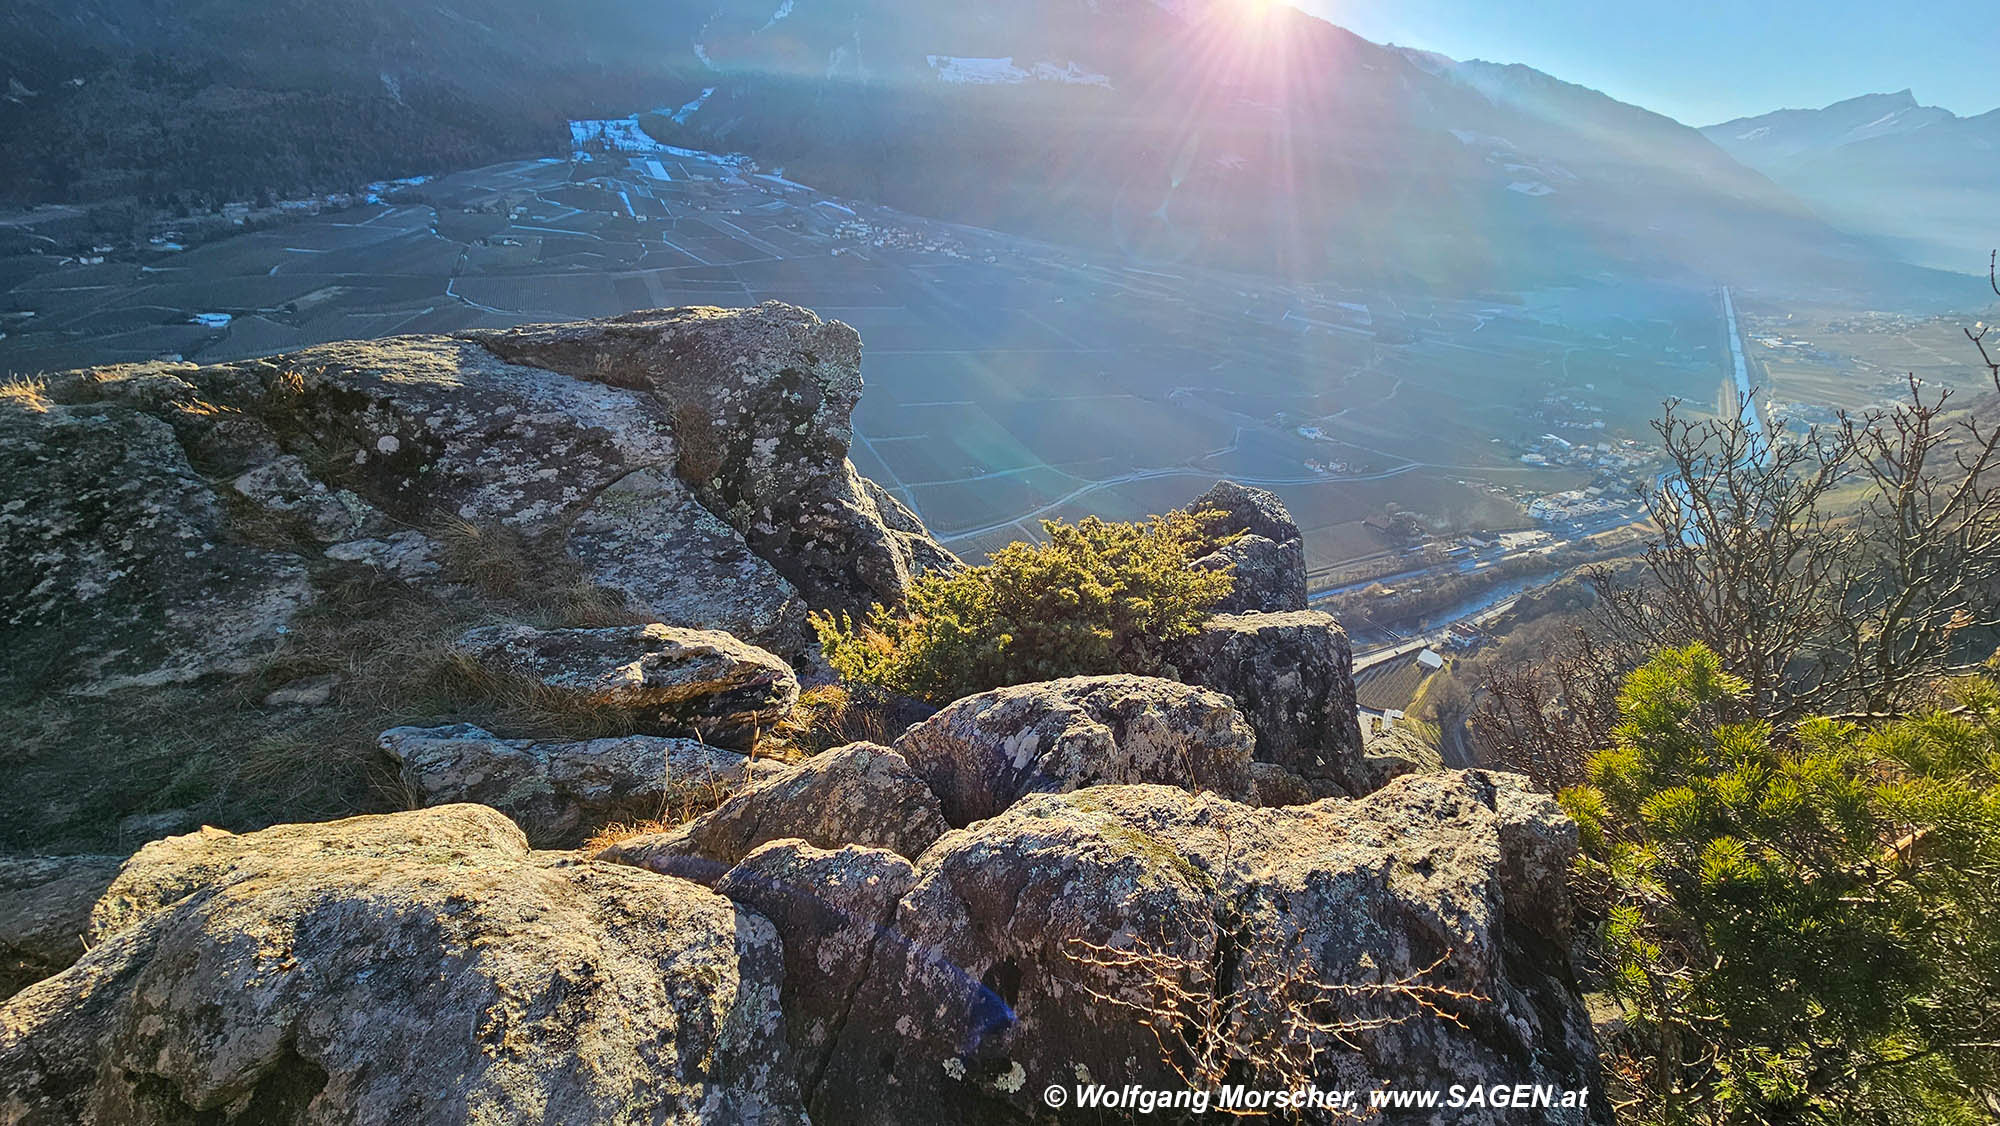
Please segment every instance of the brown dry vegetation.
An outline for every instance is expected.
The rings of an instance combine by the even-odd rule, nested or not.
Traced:
[[[46,393],[46,381],[39,379],[17,377],[0,380],[0,400],[12,401],[36,413],[46,413],[52,404]]]
[[[587,855],[635,837],[666,832],[718,807],[738,789],[714,779],[695,779],[667,787],[662,796],[660,813],[657,817],[604,825],[578,848]]]

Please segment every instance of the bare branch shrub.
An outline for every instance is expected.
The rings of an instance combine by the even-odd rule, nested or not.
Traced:
[[[1587,629],[1573,627],[1567,635],[1557,640],[1541,659],[1494,665],[1481,681],[1478,702],[1469,716],[1474,743],[1483,761],[1523,774],[1540,787],[1555,792],[1584,780],[1586,764],[1593,753],[1609,745],[1622,675],[1633,661],[1623,648]]]
[[[1423,1017],[1466,1027],[1460,1008],[1485,1001],[1482,996],[1435,983],[1433,978],[1450,953],[1412,973],[1376,982],[1327,981],[1299,932],[1285,942],[1225,930],[1213,961],[1194,959],[1136,938],[1125,948],[1069,939],[1072,959],[1104,971],[1119,985],[1115,993],[1085,983],[1079,987],[1096,1001],[1133,1011],[1135,1022],[1155,1036],[1162,1060],[1189,1089],[1208,1090],[1229,1083],[1251,1083],[1270,1088],[1296,1089],[1326,1083],[1334,1053],[1359,1051],[1361,1036]]]
[[[1905,397],[1891,407],[1838,414],[1835,423],[1796,434],[1754,418],[1754,402],[1733,416],[1693,420],[1674,402],[1654,424],[1669,468],[1642,496],[1657,532],[1636,575],[1601,568],[1589,574],[1598,601],[1579,637],[1540,660],[1493,669],[1482,686],[1473,728],[1483,754],[1553,789],[1579,781],[1587,752],[1608,745],[1619,678],[1651,652],[1702,642],[1720,656],[1724,669],[1750,684],[1745,709],[1784,728],[1807,717],[1884,718],[1932,704],[1942,682],[1974,671],[1992,656],[2000,628],[2000,422],[1957,406],[1952,391],[1910,376]],[[1987,341],[1994,329],[1983,324],[1965,330],[1995,391],[2000,393],[2000,365]],[[2000,295],[2000,255],[1990,265],[1989,284]]]

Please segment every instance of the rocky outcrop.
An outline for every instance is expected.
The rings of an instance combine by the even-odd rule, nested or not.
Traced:
[[[870,602],[898,602],[912,574],[924,566],[954,561],[900,504],[884,517],[879,490],[868,490],[845,458],[852,436],[850,417],[861,395],[859,336],[849,327],[792,307],[767,303],[752,316],[712,309],[653,311],[579,324],[534,326],[469,335],[509,362],[643,391],[670,414],[680,446],[673,470],[705,507],[731,525],[817,606],[863,611]]]
[[[1180,1089],[1194,1052],[1254,1087],[1313,1081],[1326,1088],[1443,1087],[1459,1081],[1599,1086],[1595,1041],[1567,961],[1564,872],[1576,853],[1576,830],[1550,799],[1508,775],[1456,771],[1400,779],[1363,800],[1330,799],[1299,808],[1257,809],[1164,786],[1111,786],[1024,799],[999,816],[944,836],[916,862],[915,880],[874,942],[871,967],[850,990],[847,978],[787,980],[788,991],[824,990],[800,1006],[846,1014],[810,1094],[815,1123],[1014,1122],[1035,1115],[1045,1086],[1097,1082]],[[810,910],[783,911],[788,947],[840,935],[849,951],[881,910],[880,898],[843,879],[812,880]],[[1606,1121],[1601,1105],[1540,1121]],[[1507,1121],[1506,1111],[1470,1112],[1454,1121]],[[1182,1022],[1159,1036],[1144,1022],[1172,1015]],[[826,858],[785,857],[778,869],[809,863],[835,868]],[[1284,1019],[1311,1010],[1316,1027]]]
[[[496,808],[518,823],[533,841],[547,847],[572,847],[606,824],[650,818],[677,799],[694,796],[706,802],[720,799],[784,768],[693,740],[635,735],[568,743],[504,740],[469,723],[430,728],[400,727],[382,733],[378,744],[397,763],[402,781],[420,805],[432,806],[471,802]]]
[[[130,860],[99,908],[91,951],[66,972],[26,989],[0,1010],[0,1085],[9,1121],[63,1123],[306,1122],[803,1122],[778,1006],[783,950],[769,922],[707,890],[626,867],[564,861],[531,852],[515,827],[483,806],[455,807],[236,835],[213,830],[152,844]]]
[[[709,884],[758,846],[777,839],[795,838],[816,846],[834,848],[852,844],[917,856],[948,828],[937,798],[899,753],[884,747],[858,743],[824,753],[765,779],[722,802],[717,808],[667,832],[630,837],[599,852],[596,859],[635,865]]]
[[[1232,699],[1256,734],[1256,759],[1281,766],[1309,783],[1316,797],[1363,794],[1380,786],[1374,772],[1365,767],[1355,700],[1351,648],[1345,633],[1330,616],[1314,611],[1217,615],[1191,636],[1167,644],[1163,656],[1169,676],[1211,689]]]
[[[1236,581],[1232,592],[1214,608],[1218,613],[1281,612],[1307,609],[1307,579],[1302,535],[1281,500],[1270,492],[1223,480],[1188,505],[1188,511],[1217,513],[1204,522],[1204,530],[1215,543],[1214,549],[1190,564],[1198,570],[1229,569]]]
[[[1219,694],[1171,681],[1135,676],[1076,677],[999,689],[961,699],[904,733],[894,744],[941,800],[946,817],[955,827],[996,815],[1029,793],[1067,791],[1098,784],[1156,782],[1244,797],[1249,793],[1253,734],[1233,705]]]
[[[799,684],[789,665],[776,656],[725,633],[684,629],[654,624],[610,628],[542,630],[520,625],[480,627],[458,638],[455,651],[490,675],[523,680],[547,692],[563,706],[611,708],[630,712],[645,733],[692,737],[726,747],[747,747],[789,713],[799,695]]]
[[[122,858],[103,856],[0,858],[0,1001],[26,986],[65,969],[84,953],[84,937],[92,908],[118,871]]]
[[[7,636],[0,677],[45,685],[52,691],[92,693],[192,680],[209,674],[249,672],[275,649],[288,622],[315,598],[305,563],[289,554],[230,541],[223,504],[191,463],[168,423],[126,407],[100,403],[62,404],[0,395],[0,628]]]
[[[786,305],[744,310],[662,309],[608,320],[480,333],[330,344],[270,358],[218,365],[132,364],[56,375],[37,394],[0,397],[0,621],[24,641],[6,672],[90,692],[248,670],[269,653],[300,609],[354,568],[402,583],[433,584],[450,579],[434,529],[450,521],[510,530],[660,622],[745,636],[794,659],[812,648],[806,607],[855,609],[899,599],[912,573],[957,563],[908,511],[859,477],[845,458],[860,381],[858,340],[851,329]]]
[[[810,634],[804,598],[770,561],[754,551],[733,527],[706,509],[667,469],[655,467],[639,469],[613,482],[579,510],[565,537],[569,554],[584,563],[593,582],[621,592],[661,621],[727,632],[763,643],[795,659]]]
[[[898,905],[916,879],[910,860],[888,850],[849,846],[833,851],[816,848],[797,839],[769,842],[748,855],[717,882],[716,891],[772,921],[784,939],[785,979],[781,1002],[804,1103],[815,1121],[834,1121],[854,1111],[815,1098],[829,1060],[881,943],[898,944],[901,939],[891,928]]]

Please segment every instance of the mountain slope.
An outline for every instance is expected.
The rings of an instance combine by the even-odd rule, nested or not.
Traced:
[[[701,30],[713,93],[696,112],[653,117],[647,126],[677,144],[743,149],[816,186],[925,213],[1058,238],[1108,243],[1165,263],[1188,257],[1254,269],[1461,289],[1536,284],[1610,273],[1796,288],[1896,291],[1923,284],[1817,219],[1793,196],[1679,123],[1525,68],[1466,63],[1379,46],[1283,5],[1254,11],[1239,3],[1160,4],[1037,0],[965,14],[893,0],[796,0],[777,21],[768,0],[736,0]]]
[[[1824,224],[1793,196],[1680,124],[1526,68],[1442,59],[1379,46],[1284,5],[1250,6],[1235,0],[1034,0],[967,7],[894,0],[598,0],[549,7],[529,0],[445,0],[438,4],[127,0],[23,0],[0,19],[0,67],[11,92],[0,135],[11,157],[0,177],[0,198],[211,204],[261,191],[338,190],[376,179],[564,150],[567,121],[664,107],[641,121],[659,140],[740,152],[818,187],[942,218],[1126,251],[1161,264],[1189,261],[1315,278],[1472,291],[1618,275],[1846,293],[1910,293],[1925,282]]]
[[[1938,107],[1922,106],[1908,90],[1893,94],[1863,96],[1816,110],[1784,110],[1707,127],[1702,132],[1737,159],[1765,173],[1800,196],[1829,221],[1856,234],[1873,237],[1912,261],[1963,272],[1977,272],[2000,237],[2000,110],[1965,119]]]

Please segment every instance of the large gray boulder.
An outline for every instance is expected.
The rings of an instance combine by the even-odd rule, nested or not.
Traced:
[[[1218,692],[1232,699],[1256,734],[1256,760],[1278,765],[1305,780],[1316,796],[1359,795],[1375,789],[1382,781],[1363,762],[1362,738],[1357,717],[1350,642],[1332,617],[1316,611],[1216,615],[1194,634],[1167,644],[1162,654],[1168,676]]]
[[[825,752],[764,779],[729,798],[714,809],[666,832],[632,837],[605,848],[595,857],[710,883],[758,846],[777,839],[795,838],[816,846],[832,849],[851,844],[917,856],[948,829],[938,799],[898,752],[864,742]]]
[[[428,532],[447,522],[507,530],[532,547],[528,585],[586,582],[620,593],[637,614],[682,627],[728,631],[797,659],[813,648],[807,608],[859,609],[897,601],[916,572],[959,565],[908,510],[858,476],[846,457],[860,384],[858,339],[851,328],[775,302],[751,310],[663,309],[595,322],[330,344],[235,364],[132,364],[55,374],[38,393],[0,396],[0,620],[19,641],[0,673],[89,692],[249,671],[272,652],[303,607],[356,572],[425,587],[449,581],[446,553]]]
[[[1154,678],[1118,675],[1072,678],[1003,688],[963,698],[905,732],[894,744],[937,795],[952,826],[961,826],[999,813],[1030,793],[1068,791],[1099,784],[1153,782],[1246,797],[1252,788],[1250,773],[1254,735],[1229,699],[1201,688]]]
[[[636,735],[566,743],[504,740],[470,723],[436,727],[399,727],[383,732],[377,743],[398,765],[400,778],[420,805],[431,806],[470,802],[490,806],[510,816],[539,846],[572,848],[605,824],[657,817],[663,808],[690,802],[711,806],[760,778],[784,771],[780,765],[688,739]]]
[[[1403,777],[1362,800],[1330,799],[1301,807],[1258,809],[1165,786],[1111,786],[1026,798],[998,816],[944,836],[916,862],[915,880],[873,943],[872,968],[858,980],[787,977],[803,1008],[846,1013],[809,1095],[816,1123],[1017,1122],[1038,1115],[1043,1088],[1096,1082],[1176,1090],[1229,1078],[1252,1087],[1425,1088],[1468,1082],[1600,1088],[1595,1037],[1567,960],[1569,909],[1563,876],[1576,851],[1576,830],[1548,795],[1531,792],[1518,777],[1474,771]],[[847,883],[821,879],[812,885],[816,915],[783,911],[787,944],[842,933],[836,920],[878,918],[879,902]],[[1538,1122],[1608,1122],[1601,1097],[1581,1109],[1546,1111]],[[1466,1110],[1452,1122],[1511,1122],[1506,1110]]]
[[[586,567],[592,582],[618,591],[663,622],[717,630],[754,640],[796,659],[811,636],[806,601],[770,561],[756,553],[735,529],[704,507],[685,486],[663,468],[642,468],[613,482],[582,507],[566,531],[567,552]]]
[[[885,516],[879,492],[871,493],[847,461],[852,413],[861,396],[860,339],[853,329],[790,306],[771,302],[747,312],[712,309],[654,310],[579,324],[535,326],[467,334],[504,360],[644,392],[666,409],[680,444],[673,470],[706,508],[727,522],[816,606],[863,611],[870,602],[898,602],[911,576],[922,567],[957,561],[934,542],[913,515],[899,505]]]
[[[790,666],[773,654],[722,632],[684,629],[655,623],[612,628],[544,630],[522,625],[482,626],[461,636],[453,646],[459,654],[492,676],[518,679],[539,687],[566,706],[611,708],[631,712],[645,733],[685,736],[728,747],[747,747],[789,713],[799,696],[799,684]]]
[[[1222,480],[1187,506],[1192,513],[1214,512],[1202,528],[1216,546],[1190,564],[1200,570],[1230,570],[1236,579],[1233,591],[1214,608],[1220,613],[1297,611],[1307,609],[1307,578],[1302,535],[1283,503],[1274,493]]]
[[[910,861],[894,852],[851,845],[835,850],[818,849],[798,839],[769,842],[747,855],[715,884],[716,891],[772,921],[784,940],[785,980],[781,1001],[804,1104],[815,1120],[836,1120],[853,1111],[814,1098],[855,999],[870,971],[879,945],[902,942],[892,927],[898,905],[917,877]],[[848,1088],[835,1085],[844,1098]]]
[[[84,937],[93,907],[120,868],[122,857],[84,856],[0,858],[0,1001],[24,987],[63,970],[84,953]]]
[[[9,1122],[94,1124],[398,1122],[803,1123],[778,1005],[783,950],[769,922],[698,886],[618,866],[569,862],[534,852],[504,816],[479,806],[454,807],[233,835],[214,830],[155,843],[134,856],[100,905],[91,951],[67,971],[27,989],[0,1008],[0,1106]]]

